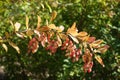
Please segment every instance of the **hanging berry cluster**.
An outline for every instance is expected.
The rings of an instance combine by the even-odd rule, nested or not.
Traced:
[[[39,46],[41,46],[51,53],[51,55],[55,54],[56,53],[58,49],[65,52],[65,56],[70,57],[73,62],[78,61],[81,57],[84,63],[83,68],[85,72],[90,72],[92,71],[93,63],[93,58],[95,58],[104,68],[104,64],[101,57],[97,54],[100,53],[105,53],[109,47],[108,45],[105,45],[103,40],[96,40],[96,38],[95,37],[91,37],[88,33],[84,31],[78,32],[77,28],[76,27],[76,23],[72,23],[74,24],[65,32],[64,31],[64,27],[62,26],[58,27],[54,24],[52,24],[52,22],[55,18],[56,16],[56,12],[53,12],[52,16],[50,20],[50,24],[44,25],[46,26],[41,26],[41,19],[38,15],[38,23],[36,28],[34,29],[29,28],[28,22],[30,21],[26,15],[26,30],[24,32],[20,32],[19,29],[21,24],[17,22],[18,23],[13,24],[11,21],[12,26],[14,26],[14,31],[17,36],[21,38],[26,38],[27,35],[30,39],[29,43],[28,44],[28,53],[37,53],[35,52],[39,51]],[[18,46],[9,40],[8,42],[16,51],[20,53],[20,50]],[[7,46],[3,43],[5,42],[1,42],[4,49],[7,50]],[[6,34],[6,39],[10,38],[9,37],[9,35],[7,32]],[[2,37],[0,37],[1,41],[3,40]]]

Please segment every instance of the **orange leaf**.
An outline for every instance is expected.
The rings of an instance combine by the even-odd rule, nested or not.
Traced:
[[[93,46],[92,47],[96,48],[104,41],[102,40],[97,40],[95,41],[89,45]]]
[[[104,68],[105,66],[102,59],[99,55],[95,55],[95,58]]]
[[[70,34],[75,37],[78,35],[78,31],[76,27],[76,23],[74,22],[71,28],[68,28],[67,33],[68,34]]]
[[[55,11],[52,12],[52,18],[51,16],[50,22],[51,22],[56,18],[57,14],[57,12]]]
[[[59,34],[59,35],[61,39],[65,40],[69,37],[68,36],[62,33]]]
[[[83,31],[81,32],[79,32],[78,35],[79,37],[83,37],[88,35],[88,33]]]
[[[49,27],[45,26],[41,27],[39,30],[40,32],[49,31],[51,29]]]

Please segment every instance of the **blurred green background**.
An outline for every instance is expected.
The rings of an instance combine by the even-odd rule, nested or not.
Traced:
[[[54,21],[54,22],[57,26],[61,26],[61,25],[65,27],[65,30],[69,27],[75,22],[77,23],[77,27],[79,31],[87,31],[91,36],[95,36],[98,39],[102,39],[106,41],[106,42],[110,47],[108,51],[104,54],[101,55],[103,59],[105,65],[104,69],[98,62],[94,61],[94,65],[93,70],[91,73],[84,73],[82,67],[83,64],[81,60],[77,62],[73,63],[68,59],[64,57],[64,54],[59,51],[53,56],[50,56],[41,46],[36,54],[27,54],[27,45],[29,41],[28,39],[21,39],[16,36],[12,36],[11,40],[19,46],[22,52],[19,54],[10,46],[8,45],[9,49],[8,52],[4,52],[6,51],[0,46],[0,66],[4,66],[5,76],[7,80],[119,80],[120,78],[120,1],[118,0],[0,0],[0,36],[4,37],[6,31],[7,32],[12,33],[13,29],[9,21],[13,21],[13,23],[17,22],[21,23],[21,32],[25,27],[25,17],[27,14],[30,20],[29,23],[30,28],[35,28],[37,24],[37,15],[41,16],[42,21],[42,25],[46,24],[47,20],[50,20],[51,15],[52,11],[56,11],[58,13],[57,17]]]

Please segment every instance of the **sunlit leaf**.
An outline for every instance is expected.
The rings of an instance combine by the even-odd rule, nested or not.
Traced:
[[[73,36],[70,34],[67,35],[70,36],[70,37],[74,42],[78,44],[79,43],[78,39]]]
[[[89,45],[93,46],[92,47],[96,48],[104,41],[102,40],[97,40],[95,41]]]
[[[57,12],[55,11],[52,12],[52,18],[51,16],[50,22],[51,22],[56,18],[57,14]]]
[[[20,52],[20,50],[18,46],[14,43],[10,41],[9,40],[9,45],[13,47],[19,54]]]
[[[42,27],[38,30],[41,32],[49,31],[51,29],[49,27],[45,26]]]
[[[2,46],[5,50],[7,53],[8,49],[7,45],[3,43]]]
[[[90,43],[94,42],[96,38],[94,37],[89,37],[87,41],[89,43]]]
[[[3,40],[1,36],[0,37],[0,43],[4,41]]]
[[[68,36],[62,33],[59,34],[59,35],[61,39],[66,40],[67,37],[68,39]]]
[[[81,41],[87,41],[89,38],[89,34],[88,36],[84,36],[82,37],[78,36],[77,38]]]
[[[83,31],[81,32],[79,32],[78,35],[79,37],[83,37],[88,35],[88,33]]]
[[[16,33],[17,36],[21,38],[24,38],[25,34],[21,33]]]
[[[78,31],[76,27],[76,23],[74,22],[72,26],[70,27],[72,28],[68,28],[67,33],[68,34],[70,34],[75,37],[76,36],[78,35]]]
[[[41,28],[40,27],[41,20],[40,16],[36,16],[38,17],[37,29]]]
[[[56,28],[55,24],[51,24],[47,26],[51,29],[56,29]]]
[[[59,35],[57,35],[58,45],[59,46],[63,45],[62,44],[62,42]]]
[[[26,28],[28,29],[29,28],[28,23],[29,23],[29,19],[27,15],[26,16]]]
[[[17,22],[16,22],[14,26],[15,26],[15,31],[19,31],[19,30],[21,26],[21,24]]]
[[[102,59],[99,55],[95,55],[95,58],[104,68],[105,66]]]

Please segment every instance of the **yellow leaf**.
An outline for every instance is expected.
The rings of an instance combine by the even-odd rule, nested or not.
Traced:
[[[104,40],[97,40],[92,43],[90,45],[95,48],[99,46],[103,41]]]
[[[27,29],[26,35],[29,36],[33,35],[34,34],[33,30],[29,29],[28,31]]]
[[[13,47],[19,54],[20,52],[20,50],[18,46],[14,43],[10,41],[9,40],[9,45]]]
[[[29,19],[27,15],[26,16],[26,28],[28,29],[29,28],[28,23],[29,23]]]
[[[78,35],[78,31],[76,27],[76,23],[74,22],[71,28],[68,28],[67,33],[68,34],[70,34],[75,37]]]
[[[0,43],[4,41],[3,40],[1,36],[0,37]]]
[[[81,32],[80,33],[79,31],[78,36],[83,37],[88,35],[88,33],[83,31]]]
[[[51,16],[50,22],[51,22],[56,18],[57,14],[57,12],[55,11],[52,12],[52,18]]]
[[[25,35],[22,33],[16,33],[17,36],[21,38],[24,38]]]
[[[84,37],[77,36],[77,38],[81,41],[87,41],[89,39],[89,35],[87,36],[82,36]]]
[[[95,55],[95,58],[104,68],[105,66],[102,59],[99,55]]]
[[[47,26],[51,29],[54,29],[55,31],[56,27],[55,24],[51,24]]]
[[[58,32],[62,32],[63,30],[63,28],[61,27],[56,27],[55,24],[51,24],[47,26],[49,27],[49,28],[57,31]]]
[[[41,28],[40,27],[41,20],[40,16],[36,16],[38,17],[37,29]]]
[[[61,39],[65,40],[69,37],[68,36],[62,33],[59,34],[59,35]]]
[[[59,46],[63,45],[62,44],[62,42],[59,35],[57,35],[58,45]]]
[[[2,46],[5,50],[7,52],[8,51],[8,47],[6,46],[7,45],[3,43]]]
[[[15,33],[17,30],[18,32],[21,26],[21,24],[17,22],[16,22],[14,26],[15,26]]]

